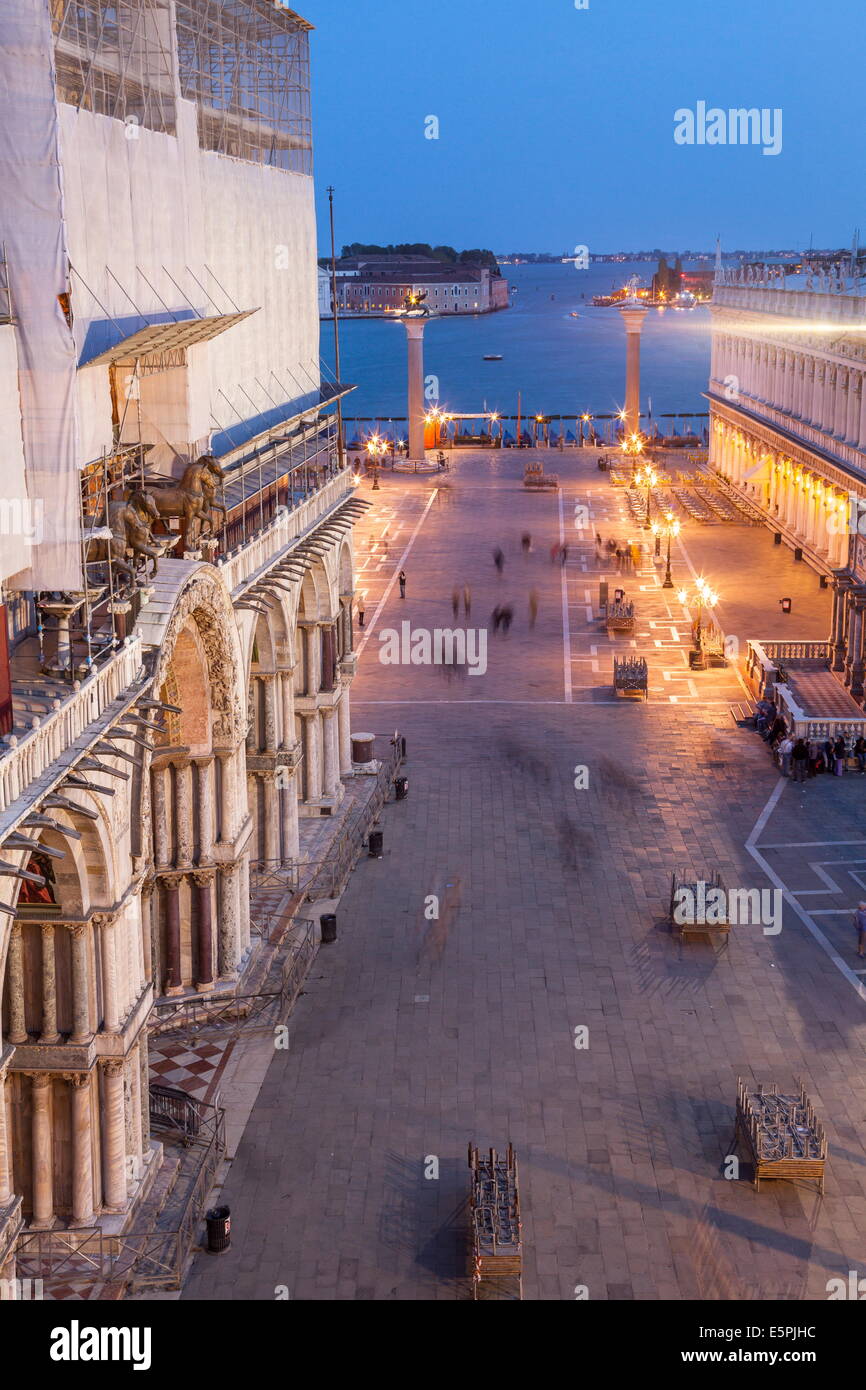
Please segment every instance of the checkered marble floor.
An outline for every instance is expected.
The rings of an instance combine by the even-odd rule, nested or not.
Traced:
[[[149,1049],[151,1082],[177,1088],[202,1101],[211,1101],[234,1044],[235,1039],[202,1040],[192,1043],[185,1039],[159,1038],[150,1040]]]

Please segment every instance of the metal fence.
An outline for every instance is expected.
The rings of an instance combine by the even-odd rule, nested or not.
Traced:
[[[99,1283],[124,1282],[132,1292],[145,1288],[180,1289],[186,1264],[196,1242],[208,1195],[225,1150],[224,1111],[186,1096],[189,1106],[196,1110],[196,1133],[186,1140],[188,1153],[178,1181],[188,1182],[177,1223],[165,1228],[111,1235],[98,1228],[78,1230],[24,1231],[16,1244],[17,1275],[21,1278],[40,1278],[51,1293],[51,1282]],[[156,1126],[165,1120],[163,1096],[151,1099],[151,1122]]]
[[[251,892],[278,888],[293,895],[301,894],[305,901],[337,897],[342,892],[357,861],[371,826],[376,820],[389,796],[390,789],[403,761],[402,740],[398,734],[390,741],[388,756],[382,759],[372,792],[348,819],[331,854],[319,861],[283,863],[277,860],[252,860],[250,867]]]

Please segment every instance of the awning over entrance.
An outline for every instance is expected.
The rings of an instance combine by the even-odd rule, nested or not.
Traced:
[[[183,349],[206,342],[259,311],[255,308],[233,314],[183,319],[179,321],[146,325],[101,353],[87,361],[86,366],[101,364],[134,366],[135,362],[143,357]]]

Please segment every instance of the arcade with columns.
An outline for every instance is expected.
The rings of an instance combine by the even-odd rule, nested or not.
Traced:
[[[812,277],[788,277],[782,288],[777,274],[762,280],[723,276],[714,289],[712,359],[708,397],[710,405],[710,465],[757,509],[770,529],[832,583],[834,598],[829,648],[830,666],[857,702],[864,703],[866,575],[866,352],[861,329],[866,320],[866,300],[855,295],[815,290]]]
[[[15,1231],[128,1226],[160,1163],[161,1148],[149,1128],[148,1026],[155,1003],[229,995],[242,989],[259,948],[250,931],[250,865],[263,861],[284,867],[303,861],[304,818],[333,816],[345,794],[344,778],[352,775],[349,692],[354,674],[352,524],[365,504],[351,498],[351,483],[346,472],[329,485],[335,500],[294,543],[276,536],[256,569],[243,553],[216,564],[193,559],[164,560],[124,651],[125,667],[74,759],[49,771],[13,822],[6,809],[0,854],[24,875],[3,884],[14,915],[0,916],[0,1271],[8,1270]]]

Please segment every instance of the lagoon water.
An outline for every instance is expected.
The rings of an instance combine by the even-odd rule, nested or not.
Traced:
[[[441,409],[516,414],[519,390],[522,414],[614,413],[624,401],[625,331],[618,309],[592,308],[591,297],[621,286],[634,272],[647,284],[655,268],[652,263],[594,264],[581,272],[572,265],[527,265],[503,267],[504,275],[517,289],[510,309],[494,314],[433,320],[425,330],[425,374],[437,376]],[[704,411],[710,359],[710,309],[703,307],[685,311],[649,309],[642,332],[641,411],[646,412],[650,403],[654,419],[664,412]],[[372,417],[383,421],[406,414],[406,345],[404,329],[395,321],[373,319],[341,321],[342,376],[358,388],[344,403],[346,417]],[[322,356],[333,369],[333,324],[322,322]],[[485,353],[502,353],[501,362],[484,362]]]

